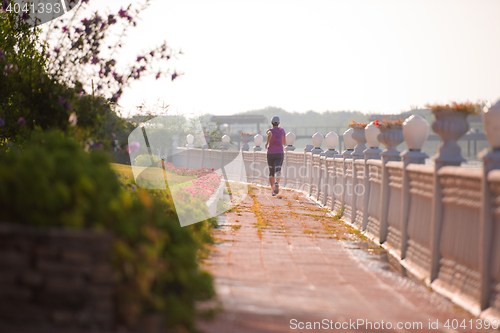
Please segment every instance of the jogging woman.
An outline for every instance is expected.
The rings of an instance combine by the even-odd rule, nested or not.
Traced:
[[[265,148],[268,149],[267,154],[267,160],[269,168],[269,179],[272,191],[273,197],[279,193],[279,182],[281,174],[281,168],[283,163],[284,153],[283,147],[286,143],[285,132],[283,128],[278,127],[280,123],[280,120],[278,116],[274,116],[271,121],[273,128],[267,130],[267,140]]]

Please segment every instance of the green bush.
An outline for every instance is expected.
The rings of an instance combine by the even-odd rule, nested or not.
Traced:
[[[140,154],[142,155],[138,155],[134,160],[134,165],[137,166],[148,167],[152,165],[154,166],[157,166],[157,163],[161,161],[161,160],[158,156],[154,155],[151,155],[151,157],[147,154]],[[151,159],[152,156],[154,163],[152,164]]]
[[[58,132],[41,133],[36,131],[22,149],[12,147],[7,151],[0,151],[0,221],[46,227],[75,227],[110,232],[115,236],[112,258],[116,291],[115,307],[119,325],[134,326],[140,314],[162,312],[169,327],[181,327],[193,331],[195,322],[195,301],[211,299],[215,295],[211,276],[198,268],[199,256],[207,253],[207,243],[212,242],[210,220],[184,228],[180,227],[171,197],[167,191],[153,191],[137,188],[121,183],[110,166],[108,157],[100,151],[84,152],[76,141],[66,138]]]

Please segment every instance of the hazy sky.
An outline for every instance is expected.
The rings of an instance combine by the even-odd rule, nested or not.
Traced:
[[[128,110],[144,101],[152,104],[159,99],[182,113],[201,113],[228,114],[275,105],[290,111],[359,110],[363,112],[392,113],[406,110],[415,105],[422,106],[427,103],[487,99],[495,102],[500,96],[500,0],[414,0],[323,0],[294,1],[290,0],[154,0],[152,6],[142,15],[143,19],[129,35],[126,41],[125,55],[133,60],[138,50],[146,50],[166,40],[169,45],[184,52],[175,67],[186,74],[173,82],[166,80],[144,80],[127,89],[120,103]],[[101,7],[117,8],[128,2],[121,0],[95,1]]]

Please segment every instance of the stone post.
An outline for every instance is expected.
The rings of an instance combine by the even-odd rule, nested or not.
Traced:
[[[435,164],[435,168],[433,178],[433,197],[431,221],[431,256],[430,283],[437,278],[439,270],[439,263],[440,259],[439,246],[441,236],[442,222],[442,187],[439,180],[438,171],[444,166],[459,166],[465,160],[461,155],[460,148],[456,141],[467,132],[469,128],[467,120],[467,114],[461,111],[447,110],[433,110],[435,120],[432,125],[434,132],[440,136],[442,140],[438,148],[438,152],[433,158]]]
[[[296,149],[293,145],[294,142],[296,137],[294,133],[290,132],[289,131],[286,135],[286,143],[287,145],[284,150],[285,150],[285,162],[284,160],[285,166],[284,179],[284,183],[283,187],[287,187],[288,177],[288,158],[289,160],[288,153],[289,151],[293,151]]]
[[[401,213],[401,237],[400,258],[403,259],[406,257],[406,253],[408,240],[408,234],[407,230],[410,201],[410,191],[409,178],[407,168],[408,164],[424,164],[425,160],[428,156],[424,153],[421,150],[429,134],[429,123],[418,113],[407,118],[402,125],[403,133],[408,149],[400,155],[403,161],[402,188]]]
[[[493,243],[493,236],[494,214],[492,203],[492,195],[488,181],[488,176],[489,172],[496,169],[500,169],[500,132],[497,130],[500,123],[500,100],[490,108],[486,106],[482,115],[483,126],[492,150],[482,152],[479,157],[483,159],[483,174],[481,187],[482,195],[482,206],[480,214],[480,241],[481,247],[479,252],[480,256],[479,260],[480,282],[480,306],[482,311],[490,306],[491,282],[491,254]]]
[[[365,162],[371,159],[380,159],[380,154],[382,151],[378,148],[380,144],[377,138],[380,131],[378,128],[379,127],[372,122],[365,127],[365,137],[369,148],[363,151],[365,160],[364,179],[365,194],[363,200],[363,218],[361,228],[361,230],[366,230],[368,222],[368,213],[369,199],[371,187],[371,184],[369,180],[370,176],[370,170],[369,165]]]
[[[388,222],[389,190],[390,192],[389,183],[389,174],[386,165],[389,161],[400,161],[400,154],[396,148],[398,145],[404,141],[401,125],[393,125],[391,126],[379,126],[380,131],[381,131],[377,138],[380,142],[384,144],[386,148],[381,154],[382,160],[381,196],[380,215],[380,225],[379,242],[382,243],[386,241],[388,230]]]

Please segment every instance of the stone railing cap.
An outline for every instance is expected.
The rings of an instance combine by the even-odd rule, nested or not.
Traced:
[[[478,169],[466,168],[459,166],[445,166],[441,168],[440,168],[438,172],[439,177],[440,176],[454,176],[468,178],[481,178],[482,176],[482,169]]]
[[[432,165],[414,164],[409,164],[406,169],[406,170],[417,173],[429,174],[433,174],[434,172],[434,168]]]
[[[404,164],[402,161],[391,161],[387,162],[386,166],[389,168],[398,168],[402,169]]]
[[[382,161],[380,160],[371,159],[367,161],[367,164],[370,165],[378,166],[382,166]]]

